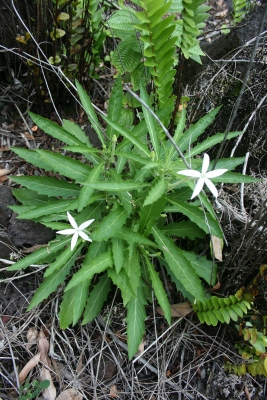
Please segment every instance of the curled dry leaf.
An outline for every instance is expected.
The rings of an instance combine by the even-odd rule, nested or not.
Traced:
[[[47,400],[55,400],[56,398],[56,389],[53,383],[51,375],[49,370],[48,370],[44,367],[42,367],[40,375],[40,381],[47,380],[49,380],[50,383],[49,387],[44,389],[42,394],[44,399]]]
[[[39,334],[38,341],[38,348],[41,355],[41,360],[46,366],[50,367],[51,363],[51,362],[47,354],[49,349],[49,343],[43,331],[41,330]]]
[[[37,342],[37,340],[38,332],[36,328],[32,327],[31,329],[30,327],[26,335],[27,341],[27,349],[30,349],[31,346]]]
[[[214,255],[217,260],[222,261],[222,256],[223,240],[213,235],[211,237],[212,244],[212,248]]]
[[[0,169],[0,177],[3,176],[4,176],[11,173],[12,170],[8,169]]]
[[[113,398],[117,398],[118,397],[118,393],[116,385],[112,385],[110,389],[110,391],[109,396]]]
[[[144,352],[145,342],[145,338],[144,336],[141,343],[140,343],[138,348],[139,354],[142,354]]]
[[[39,353],[38,353],[26,364],[19,374],[18,377],[20,384],[22,384],[25,380],[29,372],[39,363],[41,354]]]
[[[78,390],[70,388],[62,392],[56,399],[57,400],[83,400],[83,396],[82,395]]]
[[[192,309],[191,305],[187,302],[181,302],[183,303],[173,304],[171,306],[171,316],[177,318],[185,316],[191,312],[192,310]],[[164,316],[164,313],[161,307],[157,307],[156,310],[159,314]]]

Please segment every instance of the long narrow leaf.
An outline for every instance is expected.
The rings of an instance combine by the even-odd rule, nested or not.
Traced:
[[[128,214],[126,210],[121,206],[120,205],[117,209],[113,209],[102,221],[99,225],[96,231],[92,233],[91,237],[93,241],[101,241],[106,240],[111,237],[113,237],[117,230],[123,226],[126,221]]]
[[[109,291],[110,291],[111,281],[108,275],[105,273],[104,275],[100,277],[99,281],[94,287],[94,288],[90,294],[89,298],[86,305],[82,322],[82,325],[86,324],[93,320],[95,318],[102,308],[105,301],[106,301]]]
[[[149,135],[153,148],[155,155],[155,159],[158,160],[160,147],[159,146],[159,131],[158,124],[155,119],[152,115],[142,103],[142,109],[146,123],[147,128],[149,133]],[[148,107],[151,108],[150,101],[147,93],[144,87],[141,82],[140,89],[140,96],[141,98]]]
[[[219,224],[209,213],[205,213],[197,207],[184,202],[175,201],[170,198],[169,197],[169,201],[173,206],[170,207],[168,206],[165,207],[165,212],[179,212],[187,216],[191,221],[195,223],[208,234],[209,233],[222,239],[223,237],[222,231]]]
[[[127,332],[128,354],[130,361],[138,350],[138,346],[141,344],[143,336],[145,332],[145,322],[146,315],[145,308],[146,302],[142,292],[142,287],[138,287],[137,297],[131,299],[127,305]]]
[[[150,157],[150,152],[146,146],[128,130],[124,128],[120,125],[116,123],[111,121],[106,117],[102,116],[102,117],[115,131],[119,133],[124,137],[126,138],[144,154],[148,157]]]
[[[113,259],[110,251],[109,251],[100,255],[96,258],[92,260],[85,264],[85,262],[82,267],[78,272],[74,274],[72,278],[68,284],[65,290],[67,291],[78,285],[85,280],[89,280],[90,279],[96,274],[102,272],[113,265]]]
[[[102,145],[105,145],[105,142],[102,131],[100,127],[101,126],[98,120],[97,116],[93,107],[90,99],[86,92],[82,87],[78,81],[76,80],[75,85],[76,83],[77,90],[82,104],[90,122],[91,122],[93,128],[96,132],[100,141],[101,141]]]
[[[59,238],[54,241],[50,242],[47,246],[39,249],[30,254],[24,258],[18,261],[14,264],[6,269],[9,271],[14,271],[27,268],[29,266],[33,264],[37,264],[45,260],[49,255],[55,253],[62,248],[71,241],[69,237],[66,238]]]
[[[197,299],[204,301],[205,297],[203,289],[200,281],[195,271],[191,265],[190,261],[184,256],[182,250],[175,246],[172,240],[168,239],[155,225],[152,229],[152,232],[159,247],[163,252],[169,268],[176,277],[182,284],[186,290],[190,293]]]
[[[14,182],[16,182],[30,189],[34,189],[37,193],[55,197],[59,196],[64,198],[69,197],[77,196],[79,193],[79,186],[72,183],[69,183],[63,180],[59,180],[53,177],[39,176],[15,176],[11,178]]]
[[[64,156],[58,153],[56,154],[49,151],[43,150],[36,150],[40,156],[46,163],[50,165],[50,169],[59,173],[64,176],[74,179],[79,182],[83,182],[86,178],[91,169],[89,165],[82,164],[81,162],[70,157]]]
[[[143,256],[145,260],[150,276],[154,292],[159,304],[162,309],[164,313],[164,315],[169,324],[171,324],[171,311],[170,304],[168,300],[168,298],[162,283],[155,269],[147,255],[143,250]]]
[[[72,145],[78,146],[83,144],[76,136],[70,133],[63,128],[48,119],[42,117],[31,112],[29,112],[29,114],[31,118],[36,124],[39,128],[41,128],[44,132],[61,141],[64,142],[69,145],[74,146]]]
[[[83,208],[87,205],[90,198],[94,191],[94,189],[86,185],[83,185],[78,198],[78,212],[81,212]],[[97,182],[100,175],[103,170],[104,162],[102,162],[96,166],[89,172],[87,177],[84,183],[86,184],[90,183],[94,183]]]

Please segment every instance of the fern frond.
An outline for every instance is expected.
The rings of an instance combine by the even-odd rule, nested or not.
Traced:
[[[175,54],[177,37],[173,36],[176,27],[175,16],[171,15],[163,19],[171,5],[171,1],[165,3],[164,0],[145,0],[141,2],[143,10],[135,14],[139,20],[139,24],[135,24],[134,27],[141,32],[140,40],[144,43],[144,52],[145,60],[144,65],[150,68],[151,74],[154,78],[153,80],[155,85],[158,98],[159,108],[162,108],[166,101],[172,95],[172,85],[174,81],[174,77],[176,72],[173,67],[175,59]]]
[[[247,314],[247,311],[251,309],[251,306],[249,302],[243,299],[240,299],[234,295],[231,295],[227,298],[221,298],[214,296],[204,302],[201,302],[197,300],[194,303],[193,308],[197,315],[201,323],[206,323],[207,325],[211,325],[216,326],[220,322],[229,324],[230,320],[237,321],[238,317],[242,318],[244,314]]]
[[[180,42],[180,46],[183,54],[186,59],[191,58],[200,63],[201,64],[200,55],[205,55],[200,48],[197,38],[202,32],[205,25],[204,21],[205,21],[208,16],[207,11],[211,8],[206,6],[202,6],[203,0],[182,0],[183,9],[182,14],[182,19],[178,21],[182,28],[182,34]]]

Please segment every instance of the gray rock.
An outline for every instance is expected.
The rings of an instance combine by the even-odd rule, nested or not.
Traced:
[[[56,234],[52,229],[48,228],[43,225],[39,223],[36,223],[33,221],[17,219],[16,216],[18,215],[14,212],[11,218],[10,223],[8,229],[8,233],[9,237],[17,247],[26,246],[33,246],[37,244],[45,244],[49,241],[55,238]]]
[[[6,186],[0,185],[0,226],[4,227],[6,228],[12,215],[12,210],[7,207],[8,205],[12,205],[16,203],[10,188]]]

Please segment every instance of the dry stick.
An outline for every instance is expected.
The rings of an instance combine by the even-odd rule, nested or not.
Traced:
[[[16,379],[17,389],[21,388],[20,387],[19,379],[16,364],[15,359],[12,348],[8,335],[7,333],[6,337],[6,341],[7,340],[12,359],[12,362],[14,370],[15,377]],[[0,322],[2,326],[3,329],[3,333],[5,331],[3,322],[1,318],[0,317]]]
[[[259,41],[261,33],[263,30],[264,26],[264,22],[267,15],[267,4],[266,2],[260,23],[258,35],[253,47],[250,59],[250,62],[247,69],[241,89],[233,110],[229,121],[227,125],[225,133],[224,138],[221,144],[215,160],[212,169],[215,169],[216,164],[221,155],[222,152],[227,139],[227,137],[232,127],[234,121],[236,117],[246,86],[250,73]]]
[[[246,215],[244,204],[244,183],[241,183],[240,192],[240,204],[241,214]],[[246,173],[246,171],[248,160],[250,154],[248,151],[246,154],[244,163],[242,173],[244,176]]]
[[[107,327],[105,323],[100,316],[99,314],[96,318],[96,319],[99,323],[108,333],[116,343],[125,350],[128,351],[128,346],[121,341],[117,337],[112,331],[111,329]],[[157,375],[158,375],[158,371],[157,369],[147,362],[147,360],[140,356],[139,355],[138,359],[141,363],[145,365],[148,369]],[[167,380],[167,384],[173,388],[178,391],[183,390],[179,386],[174,383],[174,382]],[[188,393],[185,393],[189,398],[193,400],[194,396]],[[137,361],[135,359],[133,362]]]

